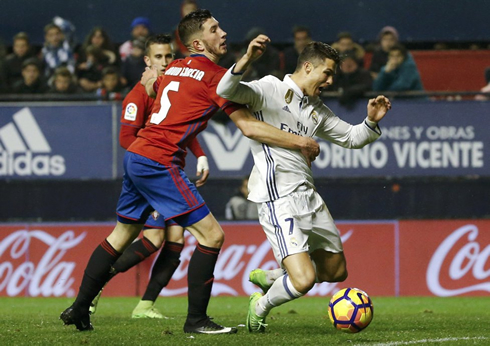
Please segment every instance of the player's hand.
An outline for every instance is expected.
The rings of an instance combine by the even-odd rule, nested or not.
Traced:
[[[250,42],[247,51],[246,55],[247,55],[250,61],[254,61],[261,57],[265,51],[266,49],[267,44],[270,43],[270,39],[267,35],[260,34],[254,39]]]
[[[369,100],[367,107],[367,116],[370,121],[379,122],[386,114],[391,108],[391,103],[389,99],[382,95],[380,95],[375,98]]]
[[[200,156],[197,160],[197,169],[196,176],[201,178],[197,180],[195,184],[197,188],[198,187],[203,186],[206,182],[209,176],[209,166],[208,161],[206,156]]]
[[[141,80],[141,84],[144,86],[146,86],[147,82],[152,79],[156,79],[158,76],[158,72],[156,66],[152,66],[151,68],[147,67],[146,67],[144,72],[143,72]]]
[[[319,154],[320,152],[320,148],[318,143],[313,139],[309,137],[301,137],[305,139],[305,142],[302,149],[301,148],[301,153],[304,155],[307,161],[308,166],[311,168],[311,164],[316,158]]]

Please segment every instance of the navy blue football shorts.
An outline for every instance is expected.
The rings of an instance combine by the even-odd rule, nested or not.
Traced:
[[[166,220],[172,220],[184,228],[199,221],[209,214],[209,210],[196,188],[188,179],[185,173],[179,166],[166,166],[143,156],[127,151],[124,158],[124,171],[122,191],[118,203],[116,212],[118,216],[118,221],[122,223],[131,223],[146,224],[151,213],[155,210],[160,214],[159,218]]]

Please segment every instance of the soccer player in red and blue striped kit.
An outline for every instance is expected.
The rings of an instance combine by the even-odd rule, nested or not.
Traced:
[[[125,272],[150,256],[163,246],[162,250],[156,259],[152,269],[151,276],[144,294],[132,313],[132,318],[148,318],[161,319],[165,316],[153,306],[161,291],[168,283],[180,263],[180,255],[184,245],[184,229],[172,220],[166,220],[155,211],[148,217],[143,229],[144,233],[142,238],[135,241],[128,247],[113,265],[111,271],[114,275]],[[122,105],[121,126],[119,140],[121,146],[126,150],[135,141],[140,130],[144,128],[152,111],[154,99],[149,97],[143,85],[139,82],[127,95],[124,99]],[[158,75],[163,74],[168,66],[174,59],[171,35],[160,34],[151,36],[146,40],[144,60],[147,66],[155,68]],[[197,176],[201,177],[195,183],[198,188],[205,183],[209,174],[209,168],[207,159],[197,139],[195,137],[190,143],[188,148],[197,157]],[[90,314],[95,314],[101,293],[91,303]]]
[[[258,120],[243,106],[228,101],[216,95],[216,87],[226,70],[216,64],[227,51],[226,34],[220,27],[217,21],[208,10],[201,9],[190,13],[181,20],[178,28],[180,37],[191,53],[189,57],[172,62],[160,78],[154,69],[149,69],[143,74],[142,81],[149,95],[156,97],[151,116],[144,129],[138,131],[138,138],[131,144],[125,156],[123,185],[117,208],[118,221],[114,230],[94,251],[89,261],[75,302],[61,314],[60,318],[67,324],[75,324],[78,330],[92,330],[89,312],[90,304],[110,276],[110,270],[122,252],[137,237],[150,213],[155,210],[166,220],[171,219],[189,231],[196,239],[198,243],[188,265],[188,312],[184,327],[185,333],[223,334],[236,333],[236,327],[224,327],[214,322],[206,313],[214,278],[213,274],[219,252],[224,240],[224,233],[195,187],[188,179],[183,170],[187,147],[192,139],[207,126],[207,122],[218,109],[222,109],[238,127],[245,136],[265,144],[298,150],[311,162],[319,153],[319,145],[312,138],[298,136],[278,129]]]

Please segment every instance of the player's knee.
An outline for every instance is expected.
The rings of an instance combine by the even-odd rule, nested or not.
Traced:
[[[346,280],[348,276],[348,273],[345,267],[343,268],[339,268],[335,271],[331,272],[320,273],[318,274],[318,278],[320,282],[342,282]]]
[[[348,276],[348,273],[346,269],[344,269],[339,271],[333,276],[331,283],[332,282],[342,282],[346,280]]]
[[[215,229],[212,229],[208,232],[205,233],[205,240],[206,244],[202,244],[204,245],[215,248],[221,248],[224,242],[224,235],[223,231],[219,228]]]
[[[160,248],[162,246],[164,239],[164,231],[161,229],[147,229],[149,230],[145,230],[144,235],[156,248]]]
[[[315,283],[316,279],[314,273],[301,273],[300,275],[296,275],[296,277],[292,277],[290,274],[290,279],[295,289],[299,292],[303,294],[305,294],[312,289]]]
[[[141,230],[142,226],[141,224],[125,224],[117,222],[116,226],[109,236],[106,238],[107,240],[115,250],[122,253],[132,242],[138,235]]]
[[[175,243],[184,244],[185,240],[184,235],[184,230],[182,227],[178,226],[169,226],[171,227],[167,227],[165,234],[165,240],[169,242]]]

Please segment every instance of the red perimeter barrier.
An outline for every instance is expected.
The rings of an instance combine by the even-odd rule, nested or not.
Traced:
[[[490,50],[457,50],[437,51],[433,50],[423,51],[414,50],[410,51],[417,65],[425,91],[478,91],[487,84],[484,75],[485,69],[490,66]],[[372,53],[367,53],[364,60],[364,66],[369,68],[371,61]]]
[[[341,232],[348,264],[349,278],[343,283],[331,284],[325,283],[316,285],[308,295],[328,296],[343,287],[354,286],[365,290],[372,296],[420,295],[425,296],[490,295],[490,220],[455,220],[451,221],[384,221],[338,222],[338,227]],[[94,248],[111,232],[113,225],[103,224],[42,224],[0,225],[0,296],[74,296],[78,290],[86,263]],[[226,234],[226,241],[219,257],[215,272],[213,295],[248,295],[257,290],[248,280],[250,270],[260,267],[266,269],[277,267],[268,243],[259,225],[255,223],[223,223],[223,228]],[[144,292],[154,258],[154,256],[127,272],[116,276],[104,289],[104,296],[139,296]],[[182,262],[168,287],[161,292],[162,296],[186,295],[187,269],[190,257],[195,247],[195,239],[187,234],[186,244],[181,257]]]

